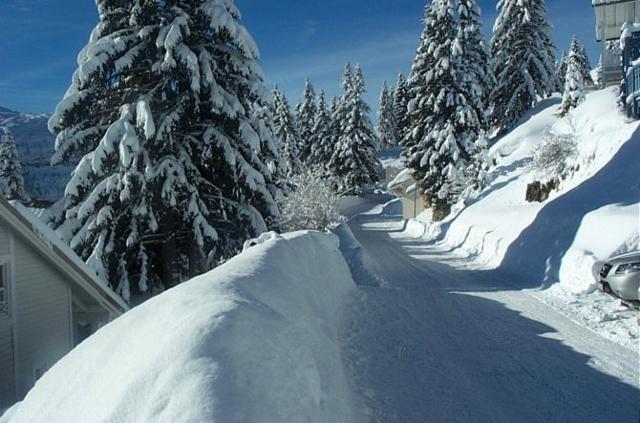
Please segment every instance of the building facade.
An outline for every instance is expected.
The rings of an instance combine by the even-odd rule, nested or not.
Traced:
[[[39,378],[53,365],[84,339],[111,320],[127,311],[128,306],[112,291],[69,249],[56,239],[55,234],[43,225],[35,216],[18,204],[12,205],[0,196],[0,411],[23,398]]]
[[[602,66],[602,85],[607,86],[619,85],[624,76],[621,61],[622,53],[620,43],[622,28],[625,23],[633,23],[640,22],[640,0],[592,0],[596,18],[596,40],[602,44],[602,58],[601,62]]]

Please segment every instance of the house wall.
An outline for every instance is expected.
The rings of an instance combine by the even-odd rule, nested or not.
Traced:
[[[46,259],[38,254],[16,235],[14,239],[15,275],[15,328],[17,379],[17,393],[19,398],[24,397],[37,378],[73,348],[73,332],[71,318],[71,291],[65,279]]]
[[[419,215],[427,209],[426,205],[422,196],[414,197],[413,194],[407,194],[408,196],[400,197],[403,211],[403,219],[405,220],[414,219]]]
[[[13,359],[14,354],[13,347],[13,342],[12,323],[13,313],[10,312],[8,315],[0,314],[0,410],[9,406],[16,401],[15,384],[15,371]],[[0,224],[0,263],[11,260],[11,254],[9,234],[7,229]],[[11,291],[7,293],[11,296]]]

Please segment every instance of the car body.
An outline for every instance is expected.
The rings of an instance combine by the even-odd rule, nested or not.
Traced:
[[[600,281],[599,285],[600,289],[623,300],[635,302],[639,301],[640,277],[640,250],[616,256],[609,259],[602,267],[600,273]]]

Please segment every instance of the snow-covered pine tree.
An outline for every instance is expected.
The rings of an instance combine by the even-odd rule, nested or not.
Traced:
[[[561,114],[565,115],[571,110],[576,107],[584,100],[585,96],[584,88],[585,84],[583,69],[583,55],[582,50],[576,38],[574,36],[572,43],[566,62],[565,86],[561,108]]]
[[[385,149],[392,148],[398,145],[398,140],[397,125],[395,115],[393,98],[389,89],[386,81],[384,81],[380,96],[380,103],[378,113],[378,130],[380,141],[380,148]]]
[[[525,113],[530,110],[538,99],[552,93],[555,87],[554,45],[550,33],[550,27],[546,17],[545,0],[498,0],[499,15],[495,23],[491,49],[494,60],[494,73],[497,79],[497,84],[492,95],[493,109],[492,124],[504,134],[512,129]]]
[[[489,62],[486,50],[478,48],[479,26],[479,8],[469,0],[456,11],[449,0],[434,0],[426,10],[425,27],[412,70],[411,91],[413,97],[410,102],[411,124],[407,139],[409,148],[405,156],[408,167],[414,169],[414,176],[434,212],[434,219],[439,220],[445,217],[461,193],[459,188],[461,174],[467,170],[474,155],[481,154],[476,143],[486,127],[486,116],[482,100],[485,84],[491,77],[487,69],[475,69],[476,64],[484,62],[487,67]],[[477,55],[474,63],[473,55]]]
[[[19,158],[15,140],[9,128],[4,128],[4,133],[0,145],[0,194],[9,200],[26,200],[27,198],[24,188],[24,182],[21,164]]]
[[[170,287],[181,279],[196,274],[235,254],[246,240],[264,231],[279,218],[276,200],[280,161],[279,144],[271,133],[268,94],[265,90],[255,43],[240,21],[240,13],[232,1],[178,0],[157,1],[151,0],[97,0],[101,20],[78,58],[78,66],[69,89],[49,122],[51,131],[57,134],[53,164],[79,162],[66,190],[64,214],[53,224],[81,257],[89,262],[127,300],[136,295]]]
[[[406,132],[409,127],[409,120],[408,105],[410,97],[409,89],[407,81],[405,77],[402,73],[399,73],[394,92],[394,114],[396,121],[397,128],[396,129],[399,139],[399,143],[402,144],[406,134]]]
[[[363,188],[377,182],[382,171],[382,167],[377,157],[377,139],[369,116],[370,108],[363,98],[365,91],[365,83],[361,68],[357,66],[349,79],[349,83],[343,86],[346,90],[342,103],[339,108],[339,113],[344,113],[341,130],[329,166],[331,173],[335,178],[339,190],[342,194],[358,192]]]
[[[563,51],[560,58],[556,61],[556,76],[557,86],[556,90],[561,93],[564,91],[565,80],[566,72],[566,66],[567,56],[565,51]]]
[[[300,145],[300,159],[302,163],[307,163],[308,159],[311,154],[311,145],[313,134],[312,132],[316,115],[316,100],[315,91],[311,82],[308,78],[305,83],[305,87],[302,100],[298,105],[296,109],[296,119],[297,131],[299,135]]]
[[[299,173],[301,168],[300,151],[301,142],[293,115],[292,115],[288,100],[284,92],[277,89],[273,92],[274,102],[274,134],[279,140],[281,147],[281,154],[286,164],[286,168],[285,172],[288,178]]]
[[[311,146],[311,154],[308,160],[309,166],[324,171],[330,161],[333,151],[332,137],[331,128],[332,128],[331,113],[327,106],[324,90],[320,90],[318,94],[318,103],[312,131]]]

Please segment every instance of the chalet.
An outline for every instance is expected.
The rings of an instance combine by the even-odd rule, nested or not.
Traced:
[[[620,40],[623,25],[627,23],[636,23],[640,22],[640,0],[592,0],[596,18],[596,38],[598,42],[602,43],[602,83],[606,86],[618,85],[623,78],[622,55]]]
[[[23,398],[41,375],[56,362],[83,340],[100,327],[128,310],[126,303],[118,296],[72,251],[58,239],[56,235],[20,204],[12,205],[0,195],[0,411]]]
[[[428,208],[428,204],[426,199],[420,192],[417,186],[417,183],[413,177],[413,171],[410,169],[405,169],[397,174],[393,180],[388,185],[388,190],[396,196],[402,202],[403,216],[404,220],[414,219]]]

